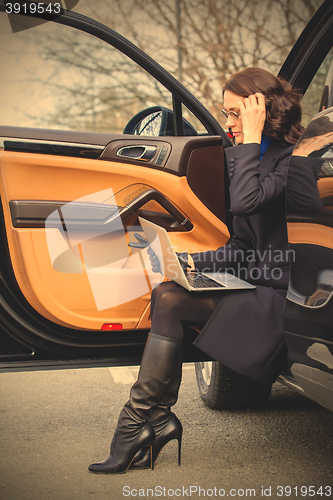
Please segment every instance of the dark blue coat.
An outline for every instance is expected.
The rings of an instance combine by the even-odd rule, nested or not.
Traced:
[[[282,321],[282,312],[289,279],[289,260],[293,255],[288,249],[285,200],[285,196],[289,162],[294,146],[272,143],[260,162],[260,144],[239,145],[226,151],[230,181],[230,190],[231,210],[234,215],[234,238],[225,246],[213,251],[203,252],[192,255],[196,268],[200,270],[228,270],[255,284],[257,289],[214,293],[217,306],[216,310],[196,340],[195,345],[215,359],[236,371],[259,381],[269,383],[275,381],[286,361],[286,346],[284,340]]]

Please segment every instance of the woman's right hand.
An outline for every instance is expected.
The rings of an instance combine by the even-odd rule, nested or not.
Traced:
[[[261,93],[257,93],[249,96],[239,103],[241,115],[243,131],[243,144],[250,143],[261,143],[262,134],[264,127],[266,116],[265,96]]]

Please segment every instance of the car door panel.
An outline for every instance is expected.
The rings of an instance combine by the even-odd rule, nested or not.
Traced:
[[[133,216],[126,220],[124,233],[120,234],[113,230],[100,232],[95,213],[97,208],[102,221],[105,216],[105,201],[114,195],[116,205],[120,210],[145,193],[163,193],[160,199],[150,199],[140,207],[140,214],[159,222],[170,229],[176,250],[203,250],[226,243],[229,235],[225,225],[201,202],[191,188],[185,176],[174,175],[172,171],[190,171],[190,180],[194,187],[200,186],[200,162],[205,169],[204,158],[208,158],[207,178],[212,164],[217,164],[215,168],[223,177],[223,150],[219,140],[172,138],[165,140],[145,141],[141,138],[128,140],[108,137],[109,143],[100,159],[86,159],[48,154],[40,154],[12,151],[10,145],[16,141],[8,138],[1,154],[1,195],[10,255],[14,273],[22,293],[35,310],[54,323],[68,327],[97,330],[105,323],[112,322],[122,323],[124,329],[147,326],[147,307],[151,291],[150,281],[144,280],[141,259],[132,259],[130,270],[125,253],[123,261],[111,256],[115,249],[133,240],[133,230],[138,231],[137,216]],[[81,201],[94,206],[94,217],[89,221],[85,213],[84,230],[90,236],[78,236],[78,227],[74,228],[81,244],[64,251],[52,262],[46,232],[54,231],[50,237],[53,242],[61,240],[59,229],[45,225],[52,213]],[[116,157],[121,148],[140,144],[155,145],[158,151],[167,144],[169,151],[164,160],[164,168],[145,168],[149,162]],[[191,220],[192,231],[186,231],[186,226],[174,220],[175,213],[184,214],[183,218]],[[105,284],[102,277],[90,274],[91,268],[101,268],[109,265]],[[112,306],[112,295],[123,290],[123,297],[118,297],[116,305]],[[99,257],[96,262],[91,262],[91,257],[98,248]],[[97,300],[92,290],[92,280],[99,291]],[[68,231],[71,223],[67,216],[66,222]],[[212,191],[216,180],[211,177]],[[102,256],[110,255],[109,263]],[[135,256],[136,250],[131,248],[131,254]],[[202,153],[196,158],[196,151]],[[130,290],[135,289],[132,298]],[[39,140],[34,136],[35,145]]]

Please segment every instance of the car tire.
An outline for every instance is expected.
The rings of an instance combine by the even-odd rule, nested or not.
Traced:
[[[195,369],[198,387],[201,399],[209,408],[216,409],[231,409],[252,408],[261,406],[267,402],[271,392],[272,384],[263,384],[249,378],[236,372],[217,361],[209,362],[195,362]]]

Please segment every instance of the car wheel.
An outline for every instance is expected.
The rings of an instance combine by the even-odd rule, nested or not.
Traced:
[[[201,399],[209,407],[215,409],[226,409],[249,408],[257,407],[263,405],[269,398],[271,391],[271,384],[262,384],[236,372],[217,361],[210,362],[196,362],[195,367],[197,382]]]

